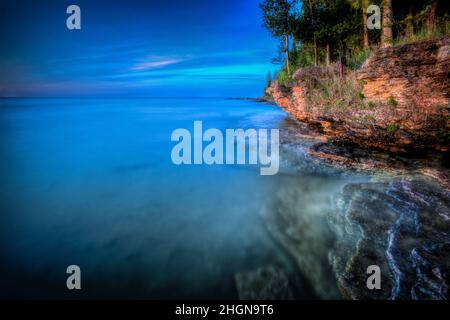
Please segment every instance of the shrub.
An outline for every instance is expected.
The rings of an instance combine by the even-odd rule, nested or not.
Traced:
[[[362,100],[365,99],[365,96],[363,92],[361,91],[360,90],[357,94],[358,98]]]
[[[392,107],[396,107],[398,104],[397,100],[392,96],[390,96],[388,100],[388,105]]]
[[[368,49],[364,49],[359,51],[350,57],[349,56],[348,62],[348,66],[351,70],[355,70],[361,67],[364,62],[366,61],[370,54],[370,50]]]
[[[393,123],[386,125],[386,130],[389,134],[393,134],[397,132],[400,128],[398,124],[394,123]]]
[[[361,88],[353,73],[347,76],[346,78],[341,80],[337,75],[332,75],[329,77],[315,81],[305,81],[305,83],[308,88],[308,93],[307,98],[309,102],[309,105],[313,105],[325,109],[336,109],[359,108],[361,107]]]
[[[432,39],[437,39],[443,37],[448,36],[450,32],[450,19],[447,13],[444,17],[436,17],[435,23],[435,27],[431,31],[426,27],[425,20],[427,19],[427,15],[422,15],[422,19],[419,16],[413,17],[417,20],[423,20],[415,22],[419,25],[419,30],[413,32],[405,30],[405,32],[401,32],[401,36],[395,40],[394,45],[402,45],[422,41]],[[401,21],[400,24],[408,24],[408,21]],[[412,19],[409,16],[408,19]],[[405,26],[404,29],[407,29]]]
[[[373,101],[369,101],[367,104],[367,108],[369,109],[373,109],[377,106],[376,105]]]
[[[284,69],[282,69],[278,72],[277,77],[277,81],[279,85],[284,85],[290,81],[291,79],[288,74],[286,70]]]

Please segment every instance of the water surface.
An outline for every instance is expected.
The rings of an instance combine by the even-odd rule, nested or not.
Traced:
[[[265,266],[278,266],[293,278],[296,298],[315,298],[308,276],[299,271],[294,261],[271,235],[260,212],[274,207],[288,185],[299,194],[293,196],[308,215],[325,216],[331,196],[353,177],[339,175],[310,160],[302,148],[291,144],[296,139],[289,140],[293,123],[278,107],[246,101],[215,99],[1,99],[0,104],[0,213],[0,269],[2,273],[0,296],[35,298],[55,297],[186,298],[234,298],[238,296],[235,279],[236,273],[249,272]],[[174,144],[170,140],[171,132],[178,127],[192,129],[194,120],[202,120],[204,128],[280,128],[284,133],[283,150],[295,150],[289,156],[283,151],[281,172],[275,176],[260,176],[258,166],[174,166],[169,155]],[[66,267],[72,264],[80,265],[82,272],[82,292],[70,292],[65,288]],[[327,228],[317,228],[318,232],[328,233]],[[327,254],[322,252],[314,253],[311,245],[311,255]]]

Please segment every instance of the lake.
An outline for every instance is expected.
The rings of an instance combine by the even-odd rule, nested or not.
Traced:
[[[288,186],[302,193],[294,197],[308,215],[325,219],[332,197],[345,183],[365,178],[344,175],[322,166],[308,157],[302,144],[295,137],[297,123],[278,107],[250,101],[206,98],[190,98],[156,99],[0,99],[0,152],[1,156],[0,207],[0,270],[3,278],[0,282],[0,297],[8,298],[238,298],[236,275],[253,271],[266,266],[274,266],[288,275],[295,298],[316,298],[308,275],[300,271],[295,262],[269,231],[261,212],[275,207]],[[279,128],[282,135],[281,169],[276,176],[261,176],[257,165],[174,165],[171,160],[171,133],[178,128],[192,129],[194,120],[202,120],[204,128]],[[73,264],[79,265],[82,271],[82,290],[77,292],[66,290],[66,267]],[[317,228],[317,237],[327,236],[328,228]],[[318,251],[312,246],[309,254],[326,256],[327,252]],[[328,286],[336,286],[333,278]]]

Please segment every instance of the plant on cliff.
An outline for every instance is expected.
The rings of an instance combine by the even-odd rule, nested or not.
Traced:
[[[390,123],[392,124],[388,124],[385,129],[386,129],[387,133],[391,134],[395,134],[400,128],[398,124],[396,123]]]
[[[357,95],[359,99],[360,98],[361,100],[365,99],[365,96],[363,92],[362,91],[358,91]]]
[[[362,88],[360,82],[359,84],[354,75],[350,75],[346,78],[342,80],[335,74],[320,81],[304,81],[309,93],[307,97],[309,105],[317,107],[324,110],[331,110],[335,112],[341,111],[346,112],[350,109],[355,109],[356,106],[361,106],[361,97],[359,94]]]
[[[277,75],[277,83],[280,85],[284,85],[291,81],[291,77],[288,74],[286,70],[283,69],[279,71]]]
[[[267,95],[267,90],[271,85],[272,83],[270,71],[267,76],[266,85],[264,89],[263,97],[264,96],[265,98],[268,94]]]
[[[367,108],[370,109],[370,110],[375,108],[376,106],[376,105],[373,101],[369,101],[367,104]]]
[[[347,60],[347,65],[350,70],[356,70],[361,67],[370,55],[371,51],[370,48],[362,48],[364,49],[356,50]]]
[[[392,107],[396,107],[398,104],[397,100],[392,96],[390,96],[387,102],[388,102],[388,105]]]

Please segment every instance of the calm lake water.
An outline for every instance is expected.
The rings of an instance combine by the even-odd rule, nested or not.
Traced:
[[[271,235],[260,213],[263,208],[272,208],[280,198],[280,191],[287,185],[300,185],[305,209],[310,214],[325,212],[331,196],[353,177],[345,176],[326,170],[307,157],[303,149],[295,144],[295,125],[279,107],[247,101],[216,99],[1,99],[0,104],[0,272],[0,297],[44,298],[48,297],[109,298],[237,298],[236,274],[250,271],[269,265],[281,268],[295,280],[295,298],[314,298],[306,275],[299,271],[292,259]],[[279,128],[284,131],[281,173],[274,176],[261,176],[257,166],[176,166],[172,164],[170,154],[174,143],[170,141],[171,132],[177,128],[193,129],[193,120],[202,120],[204,128]],[[82,291],[72,293],[66,289],[66,267],[72,264],[80,265],[82,272]]]

